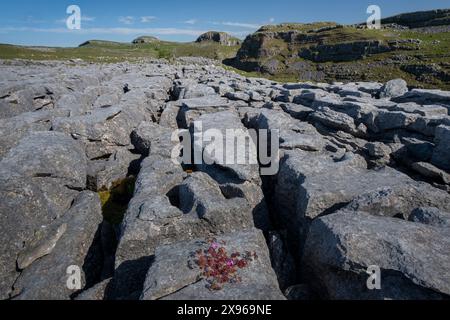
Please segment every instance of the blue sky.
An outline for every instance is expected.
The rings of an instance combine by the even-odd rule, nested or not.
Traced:
[[[210,30],[226,31],[241,38],[255,31],[260,25],[285,22],[335,21],[341,23],[364,22],[368,16],[365,9],[373,3],[381,7],[383,18],[398,13],[441,8],[450,8],[450,0],[337,0],[229,0],[225,1],[187,0],[118,0],[16,0],[14,1],[2,1],[0,16],[0,43],[29,45],[66,46],[76,46],[89,39],[101,39],[128,42],[140,35],[153,35],[165,40],[182,41],[193,41],[200,33]],[[81,8],[82,20],[81,30],[68,30],[65,23],[67,7],[74,4]]]

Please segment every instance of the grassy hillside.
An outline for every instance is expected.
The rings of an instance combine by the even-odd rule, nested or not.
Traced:
[[[378,30],[371,30],[355,26],[345,26],[330,22],[321,22],[310,24],[300,24],[294,23],[263,27],[253,34],[247,37],[236,57],[225,62],[231,66],[250,72],[258,72],[268,76],[288,80],[337,81],[385,81],[400,76],[416,87],[438,87],[450,89],[450,29],[445,28],[438,31],[428,30],[385,28]]]
[[[132,44],[105,41],[91,40],[76,48],[26,47],[0,44],[0,59],[13,59],[17,58],[22,59],[45,60],[60,60],[75,59],[79,58],[91,62],[108,62],[135,61],[144,58],[164,58],[169,59],[184,56],[197,56],[221,60],[227,58],[234,57],[239,47],[237,46],[231,47],[223,46],[214,42],[190,43],[181,43],[160,41],[152,43]]]

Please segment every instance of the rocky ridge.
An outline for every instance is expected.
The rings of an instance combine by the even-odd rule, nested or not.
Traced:
[[[408,27],[409,28],[418,28],[438,26],[446,25],[450,25],[450,9],[438,9],[436,10],[426,11],[422,11],[402,14],[383,19],[382,22],[384,24],[395,24]]]
[[[0,104],[0,222],[0,292],[3,299],[326,299],[441,299],[450,297],[449,253],[450,235],[450,92],[438,90],[410,89],[404,81],[335,83],[280,83],[258,78],[246,78],[218,67],[206,59],[185,58],[172,65],[162,59],[142,64],[123,63],[99,65],[80,62],[40,62],[18,61],[1,63]],[[223,132],[228,129],[280,131],[279,173],[272,176],[261,175],[260,165],[176,164],[171,160],[173,130],[182,129],[192,136],[193,121],[202,121],[204,129],[213,128]],[[242,282],[225,284],[221,290],[210,290],[204,277],[189,262],[190,256],[212,237],[225,243],[229,252],[255,252],[259,258],[238,272]],[[381,291],[366,289],[367,267],[380,266],[383,279]],[[69,266],[79,266],[82,277],[81,290],[71,290],[66,286]],[[242,150],[245,156],[255,148]]]
[[[157,42],[161,41],[156,37],[152,36],[140,36],[132,41],[133,44],[144,44]]]

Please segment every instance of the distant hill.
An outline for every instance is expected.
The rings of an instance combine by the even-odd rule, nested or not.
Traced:
[[[157,38],[152,36],[142,36],[137,38],[132,41],[133,44],[142,44],[158,42],[161,41]]]
[[[180,57],[203,57],[221,61],[227,58],[231,58],[235,56],[240,46],[226,46],[213,41],[199,42],[186,42],[186,43],[162,41],[149,41],[147,37],[144,41],[138,41],[127,43],[99,40],[90,40],[83,43],[75,48],[48,48],[19,46],[4,44],[0,44],[0,59],[14,59],[53,60],[62,60],[81,59],[91,62],[104,62],[139,61],[143,59],[162,59],[160,58],[169,59]]]
[[[209,31],[199,36],[199,37],[196,41],[197,43],[208,42],[210,41],[219,43],[220,44],[226,46],[238,46],[242,44],[241,40],[235,37],[233,37],[229,34],[225,32],[211,31]]]
[[[79,47],[96,46],[108,46],[115,47],[120,46],[123,44],[119,42],[118,42],[102,40],[89,40],[79,45]]]

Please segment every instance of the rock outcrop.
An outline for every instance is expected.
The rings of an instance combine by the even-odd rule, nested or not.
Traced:
[[[222,45],[227,46],[239,46],[242,42],[240,39],[233,37],[227,33],[226,32],[210,31],[199,36],[196,41],[198,43],[206,42],[209,41],[216,42]]]
[[[312,225],[305,250],[306,272],[310,276],[315,275],[313,283],[320,289],[327,298],[336,299],[396,299],[400,300],[413,299],[440,299],[448,296],[449,290],[448,258],[445,253],[449,244],[449,233],[420,223],[412,223],[393,218],[382,218],[358,212],[342,210],[342,212],[318,219]],[[382,286],[380,290],[369,290],[366,285],[367,271],[370,266],[378,266],[381,270],[381,280]]]
[[[425,11],[421,11],[409,13],[406,13],[382,19],[382,24],[395,24],[408,27],[409,28],[417,28],[437,26],[446,25],[450,25],[450,9],[439,9],[437,10]]]
[[[440,52],[448,46],[448,33],[450,26],[449,9],[404,14],[384,20],[381,30],[368,30],[366,24],[356,25],[342,25],[331,22],[321,22],[305,24],[297,23],[264,26],[246,38],[234,59],[225,60],[225,63],[245,71],[258,72],[278,77],[320,82],[345,81],[364,81],[368,80],[386,82],[396,76],[407,77],[408,84],[421,88],[441,87],[449,90],[450,71]],[[429,37],[429,33],[433,33],[434,41]]]
[[[146,44],[158,42],[161,41],[157,38],[152,36],[142,36],[137,38],[132,41],[133,44]]]

